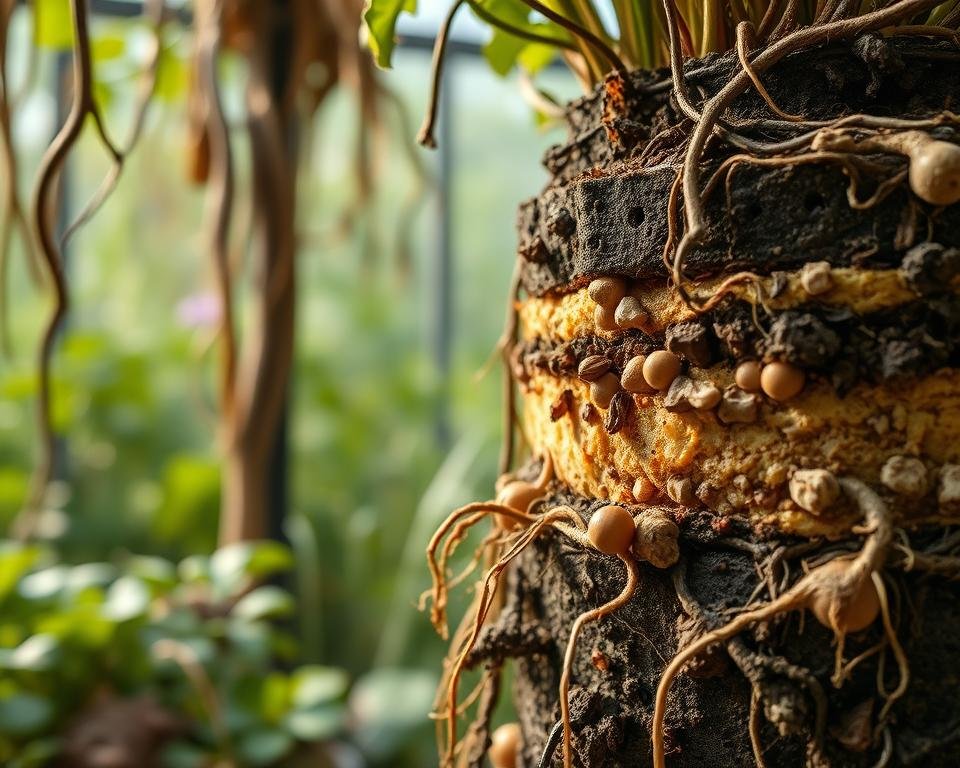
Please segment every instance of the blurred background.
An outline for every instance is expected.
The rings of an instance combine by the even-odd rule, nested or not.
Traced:
[[[415,22],[404,22],[394,68],[381,76],[401,107],[385,109],[374,133],[375,186],[363,201],[356,164],[361,114],[355,92],[343,87],[329,97],[302,136],[297,229],[299,278],[295,360],[281,448],[272,458],[279,489],[270,507],[272,541],[235,544],[217,551],[220,487],[215,388],[216,299],[201,234],[203,194],[185,174],[183,125],[191,48],[189,27],[168,24],[146,130],[110,200],[71,242],[64,255],[74,300],[55,355],[53,409],[60,461],[32,542],[0,542],[0,765],[94,765],[89,756],[108,754],[124,723],[140,722],[157,765],[358,765],[424,766],[435,764],[432,728],[426,718],[445,647],[414,605],[427,583],[423,547],[439,521],[461,503],[491,496],[500,428],[500,367],[482,375],[500,333],[515,249],[515,206],[545,183],[539,157],[562,134],[545,129],[518,93],[515,73],[498,77],[482,57],[487,34],[463,13],[448,57],[436,151],[413,146],[429,88],[430,48],[446,6],[425,1]],[[21,242],[15,237],[9,267],[9,354],[0,359],[0,523],[8,530],[25,502],[36,452],[37,344],[50,299],[30,281]],[[28,196],[41,155],[63,119],[70,60],[69,5],[58,0],[38,0],[13,12],[7,38],[8,78],[26,90],[12,115],[21,194]],[[109,126],[128,125],[148,31],[137,3],[93,2],[92,29],[96,94]],[[86,130],[61,179],[66,221],[99,184],[109,164],[102,148]],[[224,53],[221,71],[228,120],[239,120],[241,64]],[[576,85],[563,69],[541,73],[538,83],[564,100],[576,94]],[[238,176],[249,175],[246,154],[237,153]],[[414,173],[412,152],[426,175]]]

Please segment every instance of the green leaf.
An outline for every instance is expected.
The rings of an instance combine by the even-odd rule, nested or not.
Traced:
[[[289,570],[293,563],[292,555],[288,549],[279,543],[270,541],[243,542],[227,546],[214,553],[210,560],[210,574],[220,596],[228,597],[246,586],[251,580],[256,581]]]
[[[177,578],[177,568],[170,562],[160,557],[148,556],[133,556],[126,561],[125,568],[129,573],[150,585],[165,590],[175,585]]]
[[[436,678],[431,674],[420,670],[397,668],[380,668],[372,671],[356,682],[350,696],[350,709],[354,717],[356,738],[365,750],[376,756],[384,756],[391,753],[427,721],[434,697]]]
[[[33,5],[35,17],[34,33],[35,37],[34,42],[40,47],[56,50],[68,50],[72,48],[74,39],[72,18],[69,0],[34,0]]]
[[[122,57],[126,50],[126,43],[123,37],[119,34],[106,34],[96,37],[91,44],[91,55],[94,62],[109,61]]]
[[[209,756],[203,749],[188,742],[176,741],[165,746],[160,754],[159,763],[164,768],[203,768],[211,763]]]
[[[173,104],[179,102],[189,87],[189,69],[186,60],[173,49],[166,48],[161,51],[161,55],[158,64],[155,96],[161,101]]]
[[[535,74],[549,65],[558,56],[558,49],[554,46],[538,43],[530,43],[526,45],[520,53],[518,58],[518,62],[525,70],[531,74]]]
[[[60,644],[57,638],[49,634],[37,634],[26,639],[9,654],[5,661],[4,666],[10,669],[33,671],[43,671],[51,668],[59,658]]]
[[[105,602],[103,606],[103,615],[109,619],[118,622],[124,622],[143,616],[149,609],[151,597],[149,590],[142,580],[130,576],[123,576],[111,585],[107,593]]]
[[[63,565],[56,565],[35,572],[26,576],[20,581],[19,590],[20,595],[28,600],[45,600],[57,596],[68,583],[71,569]]]
[[[371,0],[363,18],[370,36],[368,43],[378,65],[384,68],[390,68],[392,55],[395,45],[395,29],[399,15],[403,12],[416,13],[416,0]]]
[[[50,701],[42,697],[27,693],[18,693],[0,699],[0,733],[13,736],[28,736],[42,731],[51,724],[54,714],[54,707]]]
[[[305,709],[328,703],[345,695],[350,681],[345,671],[337,668],[317,665],[311,665],[299,668],[292,674],[292,703],[294,708]]]
[[[494,29],[491,39],[483,47],[484,56],[495,73],[501,76],[506,76],[513,68],[523,48],[527,45],[527,41],[516,37],[498,29]]]
[[[0,547],[0,601],[6,598],[16,587],[19,580],[34,566],[41,556],[41,551],[38,547],[28,546],[13,542],[1,542]]]
[[[260,729],[245,734],[240,737],[236,748],[242,764],[257,768],[275,765],[290,752],[294,745],[294,740],[290,735],[280,729]]]
[[[332,705],[325,705],[304,710],[297,710],[290,713],[284,718],[284,727],[298,740],[306,742],[316,742],[331,738],[341,732],[345,728],[346,716],[345,710],[342,706]]]
[[[234,617],[252,621],[281,618],[293,615],[295,608],[295,603],[291,595],[279,587],[268,585],[253,590],[238,601],[231,612]]]

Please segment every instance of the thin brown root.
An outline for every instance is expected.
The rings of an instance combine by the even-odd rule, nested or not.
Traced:
[[[447,559],[452,553],[453,547],[444,546],[439,560],[436,555],[442,540],[452,528],[454,532],[451,536],[455,544],[465,536],[468,529],[490,514],[500,514],[515,520],[526,526],[534,522],[535,518],[494,502],[481,502],[466,505],[454,511],[435,532],[426,549],[427,560],[432,582],[433,605],[431,609],[431,621],[436,630],[446,640],[448,636],[445,608],[447,589],[445,567]]]
[[[542,515],[515,539],[509,548],[488,571],[483,580],[472,619],[471,631],[459,651],[450,671],[446,694],[445,716],[447,736],[442,765],[452,766],[455,760],[457,745],[457,721],[456,717],[459,681],[467,658],[478,638],[494,600],[501,575],[511,561],[524,551],[543,531],[561,521],[573,522],[582,520],[572,508],[560,506],[552,509]]]
[[[910,675],[909,668],[909,663],[903,648],[899,641],[891,621],[886,587],[880,574],[874,570],[871,575],[879,600],[883,625],[886,636],[898,665],[900,679],[896,689],[887,696],[878,718],[879,723],[884,723],[894,703],[903,696],[909,684]]]
[[[748,21],[741,21],[736,28],[736,50],[743,70],[747,73],[759,95],[763,98],[770,110],[783,119],[792,122],[802,122],[804,117],[785,112],[778,107],[761,81],[759,76],[754,70],[749,60],[749,47],[755,34],[752,23]]]
[[[615,598],[602,606],[582,614],[575,621],[570,634],[565,654],[559,692],[563,727],[563,758],[565,768],[572,768],[572,753],[569,702],[569,687],[577,639],[584,625],[597,620],[617,610],[628,603],[635,593],[639,580],[639,568],[637,563],[631,556],[619,556],[627,570],[627,582],[620,594]]]
[[[749,732],[753,753],[757,768],[766,768],[761,741],[760,730],[760,704],[762,697],[759,687],[753,684],[751,694],[749,717]]]

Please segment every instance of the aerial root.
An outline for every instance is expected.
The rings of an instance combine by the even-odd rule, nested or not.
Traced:
[[[506,550],[486,573],[474,602],[464,619],[451,646],[453,650],[445,666],[445,672],[438,691],[438,701],[445,701],[440,718],[446,724],[438,739],[443,767],[448,768],[455,764],[458,751],[457,721],[458,705],[458,689],[468,656],[476,643],[482,628],[493,605],[501,575],[508,565],[544,532],[551,528],[581,534],[585,525],[579,515],[570,507],[560,506],[551,509],[536,518],[510,511],[528,524],[527,528],[512,538],[505,544]],[[477,505],[467,505],[449,518],[444,527],[448,529],[454,525],[456,519],[470,513],[465,511],[469,507]],[[478,505],[491,512],[501,512],[500,504]],[[436,544],[432,540],[431,545],[435,552]]]
[[[438,633],[444,640],[448,638],[446,615],[447,596],[450,585],[447,579],[446,566],[458,543],[463,540],[471,527],[493,514],[504,516],[525,526],[532,524],[536,518],[501,504],[490,501],[467,504],[450,514],[433,535],[426,550],[428,564],[432,581],[432,587],[421,599],[421,610],[425,605],[425,597],[432,595],[431,622]],[[450,536],[445,543],[444,538],[449,532]],[[440,548],[440,558],[436,556]]]
[[[878,572],[885,564],[893,536],[889,512],[879,496],[861,481],[845,478],[840,481],[842,490],[859,508],[863,516],[867,533],[860,551],[852,557],[837,558],[809,571],[784,593],[765,604],[740,614],[721,627],[708,632],[686,647],[679,650],[663,671],[655,697],[652,730],[654,768],[665,768],[664,725],[667,698],[672,682],[687,662],[714,644],[728,641],[749,627],[793,610],[810,609],[819,621],[833,630],[839,644],[848,632],[864,629],[875,621],[878,612],[883,618],[884,628],[901,670],[900,684],[888,698],[883,715],[887,714],[894,701],[902,695],[908,682],[905,655],[895,636],[887,607],[885,590]],[[874,590],[880,606],[873,610],[871,599]]]
[[[561,711],[563,754],[564,768],[572,768],[572,753],[569,702],[569,690],[577,640],[581,631],[586,624],[596,621],[612,613],[628,603],[634,596],[639,580],[639,566],[632,556],[620,556],[621,562],[625,565],[627,572],[627,582],[618,596],[601,606],[581,614],[575,621],[570,633],[564,659],[559,691]]]

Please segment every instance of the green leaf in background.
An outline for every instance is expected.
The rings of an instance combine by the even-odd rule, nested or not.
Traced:
[[[232,615],[245,620],[254,621],[282,618],[292,615],[295,609],[295,603],[293,597],[286,591],[276,586],[268,585],[255,589],[239,600],[233,608]]]
[[[241,736],[237,743],[236,750],[243,765],[259,768],[274,765],[288,754],[294,746],[294,740],[290,735],[279,729],[258,729]]]
[[[294,708],[304,709],[318,706],[342,698],[346,693],[349,683],[349,679],[345,671],[339,668],[316,665],[311,665],[297,669],[292,676],[292,704]]]
[[[361,747],[374,756],[383,756],[391,753],[427,721],[435,693],[436,679],[433,674],[421,670],[397,668],[380,668],[370,672],[356,682],[351,693],[349,704],[355,727],[356,737]]]
[[[28,736],[39,732],[48,727],[54,717],[54,707],[49,700],[30,693],[17,693],[0,699],[0,733],[13,736]]]
[[[55,50],[70,50],[73,45],[73,26],[69,0],[34,0],[33,9],[35,16],[35,42],[38,46]]]
[[[345,710],[342,706],[332,705],[326,705],[304,710],[296,710],[288,714],[284,719],[284,727],[296,738],[305,742],[316,742],[332,738],[345,729],[346,715]]]
[[[289,570],[293,567],[293,558],[290,550],[281,544],[271,541],[243,542],[223,547],[210,557],[210,572],[211,578],[220,596],[227,597],[246,586],[252,580],[261,580]]]
[[[159,763],[164,768],[203,768],[210,765],[210,756],[200,747],[184,741],[175,741],[165,746],[159,755]]]
[[[161,101],[172,104],[178,103],[187,91],[189,82],[189,73],[187,61],[173,49],[167,47],[161,51],[160,59],[158,63],[157,78],[155,90],[155,97]]]
[[[149,589],[143,581],[132,576],[123,576],[111,585],[107,593],[103,608],[103,615],[109,619],[118,622],[129,621],[145,615],[149,608],[151,598]]]
[[[387,68],[391,66],[392,53],[395,46],[395,29],[399,15],[403,12],[412,13],[416,12],[416,0],[372,0],[364,14],[364,19],[369,35],[369,46],[375,57],[377,63],[380,67]]]
[[[21,579],[19,586],[19,595],[28,600],[46,600],[58,596],[68,583],[71,571],[69,567],[62,565],[55,565],[26,575]]]
[[[15,759],[9,764],[9,768],[43,768],[50,765],[57,756],[61,748],[60,740],[56,738],[41,738],[32,740],[21,749]]]
[[[1,541],[0,546],[0,603],[16,588],[18,581],[40,560],[41,552],[39,548],[10,541]]]
[[[27,638],[16,648],[12,651],[4,661],[4,666],[9,669],[29,671],[43,671],[51,668],[60,659],[60,644],[57,638],[48,634],[38,634]]]
[[[126,50],[126,42],[121,31],[109,34],[102,34],[94,38],[91,44],[91,55],[94,62],[109,61],[114,60],[123,56]]]

